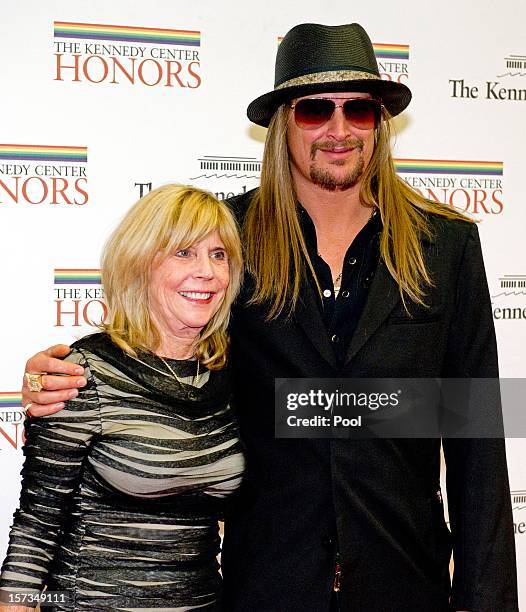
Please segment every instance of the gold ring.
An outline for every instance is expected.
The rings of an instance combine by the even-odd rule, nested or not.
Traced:
[[[28,387],[31,392],[40,392],[44,388],[42,384],[42,378],[41,380],[42,374],[40,373],[33,373],[25,372],[25,376],[27,381]]]

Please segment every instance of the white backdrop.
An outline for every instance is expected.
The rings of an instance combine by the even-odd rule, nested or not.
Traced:
[[[152,186],[172,181],[193,183],[224,197],[257,186],[265,130],[250,124],[244,112],[249,101],[272,88],[275,52],[280,38],[295,24],[308,21],[330,24],[360,22],[371,35],[384,78],[402,79],[415,95],[407,112],[398,119],[395,149],[400,174],[428,195],[469,211],[479,220],[497,333],[502,377],[520,378],[524,375],[526,310],[526,264],[520,249],[526,214],[523,205],[523,149],[526,138],[526,5],[515,0],[444,1],[434,7],[419,1],[360,3],[268,0],[263,4],[205,0],[189,3],[155,0],[146,3],[27,0],[4,8],[0,28],[0,124],[0,246],[4,273],[1,339],[4,355],[0,378],[0,457],[2,461],[0,556],[4,554],[11,517],[18,499],[21,452],[20,378],[27,356],[52,343],[69,342],[93,329],[85,321],[100,319],[102,294],[97,275],[99,251],[111,228],[138,197]],[[526,602],[526,453],[520,438],[507,441],[522,600]]]

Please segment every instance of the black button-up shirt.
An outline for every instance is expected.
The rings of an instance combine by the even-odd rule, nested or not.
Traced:
[[[342,271],[340,291],[335,295],[331,270],[329,266],[318,253],[316,229],[307,211],[300,206],[300,222],[309,255],[321,289],[320,307],[331,343],[340,362],[344,362],[349,344],[365,304],[370,286],[379,260],[379,240],[382,227],[380,215],[376,210],[370,219],[355,238],[345,254]],[[317,295],[319,295],[314,279],[311,278],[312,285]]]

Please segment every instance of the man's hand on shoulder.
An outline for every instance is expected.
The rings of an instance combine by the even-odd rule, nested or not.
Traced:
[[[83,368],[76,364],[61,359],[69,354],[71,350],[67,345],[56,345],[38,353],[29,359],[26,364],[26,373],[43,374],[38,377],[42,390],[38,391],[30,391],[26,376],[24,376],[22,391],[22,403],[26,408],[30,406],[28,412],[30,416],[40,417],[50,415],[64,408],[64,403],[78,395],[78,388],[87,384]]]

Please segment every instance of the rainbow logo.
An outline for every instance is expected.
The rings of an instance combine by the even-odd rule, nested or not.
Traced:
[[[101,284],[101,275],[99,269],[54,269],[54,284],[63,284],[70,285],[89,284],[94,285]]]
[[[394,160],[396,170],[398,173],[431,174],[447,174],[470,175],[495,176],[503,176],[503,162],[485,161],[436,160],[398,159]]]
[[[57,161],[76,162],[87,163],[87,147],[60,146],[28,145],[0,144],[0,159],[23,161]]]
[[[373,47],[375,55],[379,59],[402,60],[409,61],[409,45],[391,44],[373,43]]]
[[[165,45],[188,46],[200,46],[201,33],[197,31],[178,30],[155,28],[79,23],[54,21],[54,38],[72,38],[145,43]]]
[[[21,392],[0,392],[0,408],[21,408],[22,395]]]

